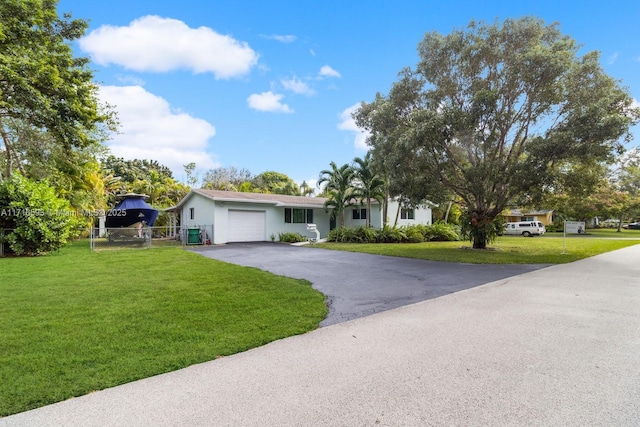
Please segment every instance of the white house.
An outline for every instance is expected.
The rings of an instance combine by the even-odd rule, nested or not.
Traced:
[[[326,198],[238,192],[196,189],[189,192],[171,211],[180,214],[180,226],[182,230],[199,228],[213,234],[206,238],[216,245],[230,242],[276,241],[280,232],[294,232],[314,238],[316,234],[307,230],[307,224],[315,223],[322,239],[326,237],[330,230],[335,228],[335,221],[331,221],[331,214],[323,208]],[[397,225],[431,224],[431,209],[427,207],[416,209],[402,209]],[[345,226],[352,227],[366,225],[366,208],[362,206],[349,206],[345,213]],[[382,227],[381,206],[376,202],[371,207],[371,226],[378,228]],[[398,203],[392,202],[389,208],[389,215],[393,215],[389,222],[394,223]]]

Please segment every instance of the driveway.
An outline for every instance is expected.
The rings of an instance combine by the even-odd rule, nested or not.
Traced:
[[[280,275],[309,280],[313,287],[325,295],[329,308],[329,313],[319,326],[326,326],[339,323],[445,295],[543,268],[549,265],[492,265],[449,263],[328,250],[305,246],[299,247],[289,245],[268,243],[239,243],[220,246],[198,247],[192,250],[207,257],[239,265],[254,267]]]

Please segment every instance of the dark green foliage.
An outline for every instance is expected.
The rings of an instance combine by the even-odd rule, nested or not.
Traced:
[[[285,243],[290,243],[305,242],[309,239],[299,233],[291,232],[281,232],[283,233],[279,233],[278,238],[279,241]]]
[[[485,249],[487,243],[493,243],[499,235],[503,233],[505,221],[503,216],[499,215],[493,218],[485,215],[478,215],[475,211],[471,212],[467,210],[462,213],[460,218],[461,228],[461,234],[464,239],[471,241],[476,249]]]
[[[4,146],[0,145],[0,161],[2,168],[0,175],[7,179],[11,177],[14,168],[21,169],[23,161],[13,147],[15,141],[5,127],[5,119],[19,119],[35,129],[44,130],[62,147],[68,150],[75,148],[85,148],[93,144],[105,125],[111,129],[114,125],[112,113],[104,111],[98,104],[97,87],[92,81],[93,75],[88,65],[89,59],[74,57],[71,43],[83,36],[88,24],[85,20],[72,19],[67,15],[59,17],[56,10],[56,1],[44,0],[3,0],[0,4],[0,127]]]
[[[164,178],[173,178],[170,168],[154,160],[149,160],[145,159],[141,160],[137,159],[131,160],[127,160],[111,155],[101,161],[103,169],[106,173],[120,178],[125,182],[132,183],[138,180],[149,180],[154,172]]]
[[[465,226],[476,228],[471,234],[475,248],[483,249],[497,228],[487,225],[511,203],[538,204],[545,190],[556,188],[562,177],[576,165],[590,165],[594,162],[609,163],[631,137],[630,126],[638,122],[640,114],[627,90],[602,70],[597,51],[580,55],[578,43],[560,32],[557,24],[548,25],[533,16],[490,24],[471,22],[467,28],[455,30],[449,35],[429,31],[418,47],[420,60],[415,69],[403,69],[388,95],[377,94],[373,102],[363,104],[354,115],[357,124],[370,132],[367,142],[372,147],[373,161],[382,165],[393,188],[391,194],[400,193],[414,203],[419,203],[426,198],[437,203],[446,202],[447,196],[457,198],[468,212]],[[587,188],[594,181],[581,181]]]
[[[349,243],[416,243],[432,241],[455,241],[460,240],[460,236],[455,226],[447,224],[421,225],[422,224],[398,227],[384,226],[381,230],[363,226],[354,228],[337,228],[331,231],[326,240],[330,242]]]
[[[0,181],[0,229],[10,229],[3,239],[8,243],[11,250],[18,255],[37,255],[56,250],[65,245],[73,235],[75,229],[80,223],[75,212],[66,200],[57,197],[54,190],[46,181],[40,182],[35,182],[14,174],[11,180]]]
[[[563,224],[549,224],[545,226],[546,232],[563,232]]]
[[[300,188],[292,179],[285,174],[273,171],[266,171],[254,177],[251,183],[254,188],[266,193],[290,195],[300,195]]]

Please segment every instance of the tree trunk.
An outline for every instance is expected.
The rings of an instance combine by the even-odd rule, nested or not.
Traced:
[[[624,216],[624,213],[621,213],[619,219],[618,227],[617,228],[617,232],[621,232],[622,224]]]
[[[12,167],[11,144],[8,136],[5,131],[4,126],[2,122],[0,122],[0,132],[5,147],[6,159],[6,168],[4,176],[7,180],[11,179],[12,171]]]
[[[477,211],[473,211],[471,215],[471,221],[473,241],[473,249],[486,249],[487,245],[487,235],[486,226],[485,215]]]
[[[383,227],[387,225],[388,221],[388,205],[389,195],[388,191],[385,191],[385,195],[383,203],[383,216],[382,223]]]
[[[473,247],[473,249],[486,249],[487,245],[486,232],[483,237],[482,234],[484,233],[480,233],[476,232],[474,236]]]
[[[453,201],[449,201],[445,216],[444,221],[445,224],[449,223],[448,222],[448,218],[452,205]]]

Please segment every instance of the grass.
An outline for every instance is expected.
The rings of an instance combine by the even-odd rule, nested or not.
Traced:
[[[305,281],[286,278],[258,270],[219,262],[176,248],[110,251],[91,254],[87,242],[81,242],[45,257],[0,259],[0,409],[1,417],[84,394],[243,351],[285,337],[315,329],[327,313],[324,297]]]
[[[640,240],[617,240],[611,238],[617,235],[597,230],[599,232],[583,236],[568,236],[564,242],[565,252],[563,255],[563,238],[561,233],[549,233],[545,236],[529,238],[518,236],[502,236],[485,251],[471,250],[470,242],[437,242],[398,244],[358,244],[324,243],[315,246],[323,248],[383,255],[441,261],[484,264],[556,264],[572,262],[581,259],[640,243]],[[621,237],[633,237],[640,239],[640,232],[624,230],[628,232]]]

